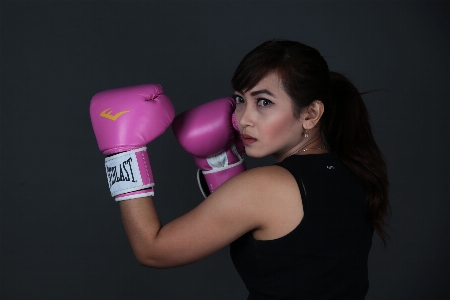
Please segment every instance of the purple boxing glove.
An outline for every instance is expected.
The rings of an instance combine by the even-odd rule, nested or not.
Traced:
[[[154,182],[147,152],[146,145],[160,135],[170,126],[175,114],[173,106],[169,98],[164,94],[161,86],[157,84],[145,84],[136,86],[126,87],[109,90],[98,93],[92,98],[90,105],[90,114],[92,124],[99,148],[106,156],[105,161],[105,167],[111,194],[118,201],[154,195]]]
[[[235,108],[235,101],[230,98],[220,98],[184,112],[175,117],[172,127],[174,134],[183,148],[189,153],[194,156],[195,163],[199,167],[198,178],[200,187],[204,197],[216,190],[219,186],[232,177],[240,173],[245,171],[244,157],[243,159],[244,149],[239,132],[233,125],[233,115]],[[201,177],[202,173],[208,187],[209,193],[201,184]]]

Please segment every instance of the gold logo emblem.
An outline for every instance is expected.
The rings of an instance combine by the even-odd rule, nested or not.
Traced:
[[[130,111],[122,111],[117,113],[113,115],[111,115],[112,109],[110,108],[108,108],[106,109],[100,113],[100,116],[114,121],[116,120],[122,115]]]

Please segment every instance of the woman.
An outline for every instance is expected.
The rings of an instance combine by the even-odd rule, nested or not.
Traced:
[[[224,183],[193,210],[164,226],[160,222],[150,196],[119,202],[125,229],[137,259],[144,265],[159,268],[180,266],[197,261],[230,244],[232,260],[249,290],[249,299],[364,299],[368,289],[367,261],[374,229],[386,243],[386,219],[389,211],[387,174],[384,161],[372,135],[367,111],[358,91],[344,76],[329,71],[327,64],[317,50],[298,42],[273,40],[262,44],[246,55],[239,65],[232,80],[236,105],[235,116],[247,155],[254,157],[273,155],[277,164],[256,168],[238,174]]]

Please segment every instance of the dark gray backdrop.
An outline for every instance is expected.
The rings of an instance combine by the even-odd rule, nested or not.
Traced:
[[[148,83],[160,83],[175,105],[177,113],[207,101],[232,94],[230,78],[240,59],[251,49],[269,38],[286,38],[298,40],[315,47],[325,56],[331,69],[347,74],[361,91],[380,88],[384,90],[364,96],[370,113],[376,138],[387,159],[391,184],[392,220],[392,240],[384,251],[377,236],[369,258],[370,288],[367,299],[449,299],[450,265],[449,143],[450,9],[448,2],[322,2],[262,2],[252,1],[230,2],[2,2],[1,7],[1,299],[245,299],[246,291],[228,256],[228,248],[189,266],[165,270],[142,268],[134,258],[123,230],[117,205],[109,194],[103,166],[103,156],[98,150],[88,113],[90,99],[97,92],[116,87]],[[170,130],[148,146],[156,183],[156,206],[164,224],[186,212],[202,200],[195,178],[196,169],[192,160],[178,145]],[[270,157],[261,160],[247,159],[249,167],[274,163]]]

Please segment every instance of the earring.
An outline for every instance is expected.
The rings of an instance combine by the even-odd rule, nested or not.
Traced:
[[[309,134],[305,128],[304,136],[305,138],[309,137]]]

